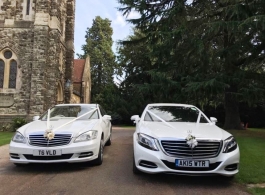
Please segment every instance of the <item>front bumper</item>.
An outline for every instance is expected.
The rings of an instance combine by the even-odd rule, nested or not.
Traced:
[[[10,157],[10,161],[14,163],[28,164],[29,163],[63,163],[61,162],[71,163],[84,162],[93,160],[97,158],[98,157],[99,147],[99,141],[97,140],[90,140],[92,141],[87,141],[83,142],[75,143],[72,142],[67,145],[63,146],[51,147],[40,147],[32,146],[27,143],[27,144],[18,143],[11,141],[9,148]],[[58,156],[34,156],[34,150],[61,150],[62,155]]]
[[[159,151],[153,151],[145,148],[138,144],[137,140],[137,136],[138,135],[134,134],[133,142],[134,146],[134,154],[135,164],[138,169],[143,172],[152,174],[159,173],[167,173],[185,175],[215,175],[232,176],[238,173],[240,155],[239,148],[229,153],[224,153],[220,152],[218,156],[214,158],[204,159],[195,159],[198,160],[209,160],[210,164],[209,168],[203,168],[175,167],[175,160],[180,158],[168,156],[162,152],[161,147]]]

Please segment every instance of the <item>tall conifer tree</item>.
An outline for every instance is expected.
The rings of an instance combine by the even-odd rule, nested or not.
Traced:
[[[115,56],[112,50],[113,39],[112,41],[113,30],[111,26],[111,21],[108,19],[103,19],[98,15],[93,21],[92,27],[88,28],[87,29],[85,37],[86,39],[86,44],[82,46],[82,50],[84,51],[84,55],[79,55],[80,58],[85,58],[88,54],[90,57],[92,86],[91,96],[92,102],[100,103],[102,96],[103,90],[110,85],[113,85],[113,78],[115,66]]]

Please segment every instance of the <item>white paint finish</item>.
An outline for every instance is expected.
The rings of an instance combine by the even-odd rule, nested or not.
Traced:
[[[177,138],[180,139],[184,139],[186,138],[188,134],[188,130],[191,130],[191,134],[195,136],[197,137],[195,138],[222,140],[223,136],[222,132],[223,130],[212,124],[208,123],[201,123],[197,128],[196,123],[178,122],[170,122],[171,126],[175,127],[174,128],[174,129],[161,122],[155,122],[143,121],[139,124],[139,128],[142,133],[149,135],[156,138],[167,137]]]
[[[222,129],[218,127],[205,116],[205,114],[197,108],[200,112],[200,115],[204,115],[209,123],[205,123],[193,122],[167,122],[163,120],[159,122],[149,121],[144,121],[144,119],[146,112],[152,112],[148,110],[148,106],[169,106],[192,107],[196,107],[192,105],[182,104],[178,104],[161,103],[157,104],[151,104],[147,105],[141,116],[140,121],[137,115],[135,115],[130,118],[136,122],[136,130],[133,136],[134,153],[134,157],[136,166],[140,171],[148,173],[156,173],[169,172],[181,174],[218,174],[228,176],[232,176],[238,173],[238,169],[231,171],[226,171],[225,167],[232,164],[238,164],[240,157],[239,146],[234,151],[227,153],[222,153],[224,145],[223,144],[219,154],[215,157],[204,158],[200,160],[208,160],[211,162],[209,163],[222,162],[216,169],[209,171],[193,171],[177,170],[168,168],[161,160],[165,160],[169,162],[174,163],[176,159],[183,159],[183,157],[173,156],[166,153],[163,149],[160,143],[161,140],[185,140],[189,134],[196,137],[197,140],[217,140],[221,141],[226,139],[231,136],[231,134]],[[138,133],[144,134],[154,138],[159,151],[154,151],[146,148],[142,146],[138,143]],[[139,165],[140,160],[144,160],[152,162],[156,164],[158,168],[147,168]],[[160,118],[156,116],[156,118]],[[198,158],[195,159],[199,160]]]

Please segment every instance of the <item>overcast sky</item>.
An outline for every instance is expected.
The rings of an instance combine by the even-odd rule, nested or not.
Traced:
[[[112,21],[111,25],[113,29],[113,35],[112,37],[114,42],[121,40],[127,37],[131,33],[131,29],[132,25],[127,23],[125,18],[122,13],[117,10],[117,7],[120,7],[116,0],[76,0],[76,4],[75,27],[75,53],[83,54],[81,47],[85,42],[85,36],[87,28],[92,26],[93,18],[94,20],[97,15],[104,19],[107,18]],[[131,13],[127,18],[135,18],[137,14]],[[115,43],[113,47],[114,53],[116,48],[116,47]],[[74,58],[77,58],[76,54]]]

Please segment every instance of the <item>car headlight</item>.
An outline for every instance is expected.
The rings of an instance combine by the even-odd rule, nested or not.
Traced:
[[[74,142],[80,142],[92,140],[97,138],[98,131],[94,130],[90,130],[92,131],[88,131],[80,135],[76,138]]]
[[[234,151],[237,147],[237,143],[234,137],[232,136],[228,138],[224,141],[224,148],[223,153],[228,153]]]
[[[16,132],[12,139],[13,142],[22,143],[26,143],[26,139],[20,132]]]
[[[152,150],[157,151],[159,150],[155,142],[157,140],[154,138],[144,134],[138,133],[138,140],[137,140],[140,145],[148,149]]]

